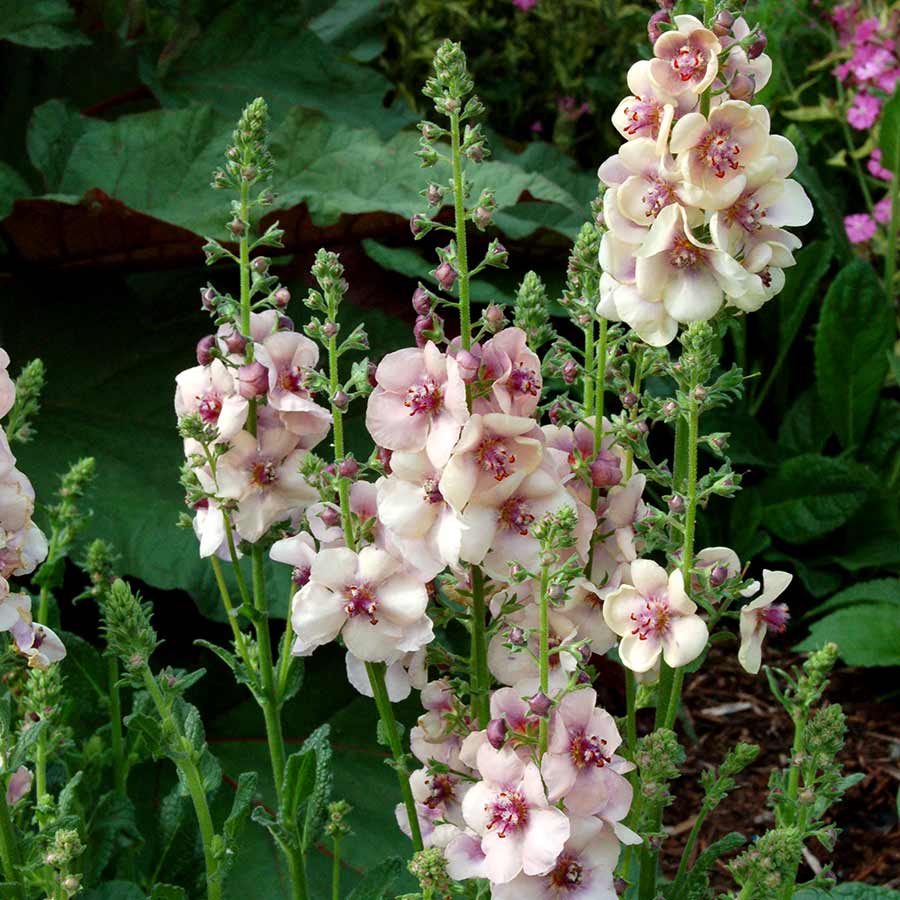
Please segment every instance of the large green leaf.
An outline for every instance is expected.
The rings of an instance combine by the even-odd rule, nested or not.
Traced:
[[[54,49],[63,47],[90,43],[89,39],[78,30],[73,9],[66,0],[0,0],[0,39],[34,48]]]
[[[900,616],[900,579],[894,578],[883,578],[855,584],[846,589],[839,592],[815,608],[809,613],[809,617],[818,617],[827,612],[864,603],[896,604]]]
[[[860,260],[854,260],[841,271],[830,287],[824,301],[815,344],[815,356],[817,387],[827,414],[844,447],[854,447],[861,439],[874,408],[888,367],[886,352],[894,341],[894,326],[892,310],[886,299],[880,282],[870,265]]]
[[[31,189],[22,175],[6,163],[0,161],[0,219],[5,218],[8,214],[17,198],[30,195]]]
[[[881,886],[859,883],[843,883],[828,890],[807,888],[798,891],[793,895],[795,900],[900,900],[900,892]]]
[[[346,62],[304,21],[299,4],[282,0],[267,5],[263,15],[255,0],[243,0],[221,6],[217,15],[197,31],[195,38],[179,45],[179,54],[173,61],[169,45],[153,69],[147,64],[143,75],[165,105],[209,103],[230,119],[236,119],[244,105],[258,95],[266,96],[276,120],[281,119],[292,106],[321,110],[337,121],[352,125],[372,127],[387,136],[416,120],[412,111],[399,105],[386,109],[383,100],[393,86],[385,77],[373,69]]]
[[[762,488],[763,502],[762,522],[777,537],[792,543],[803,543],[829,533],[844,524],[865,501],[872,479],[865,468],[845,461],[807,454],[789,460],[780,467],[773,477],[765,481]]]
[[[896,604],[857,604],[850,608],[840,609],[811,624],[809,637],[794,648],[800,651],[810,651],[830,641],[837,644],[841,658],[850,665],[861,666],[889,666],[900,665],[900,610]]]
[[[828,421],[817,392],[811,388],[800,395],[784,416],[779,429],[778,440],[779,449],[790,455],[798,455],[821,452],[833,431]]]

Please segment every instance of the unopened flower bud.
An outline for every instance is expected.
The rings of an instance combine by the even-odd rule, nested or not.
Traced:
[[[767,46],[767,38],[765,34],[761,29],[757,33],[757,37],[753,44],[747,49],[747,55],[750,60],[756,59],[763,54]]]
[[[558,584],[551,584],[548,589],[548,599],[553,603],[560,603],[565,597],[565,591],[562,585]]]
[[[630,409],[634,408],[637,404],[638,400],[637,396],[633,392],[629,391],[624,394],[622,398],[622,403],[625,408]]]
[[[561,419],[562,407],[558,402],[554,402],[551,406],[548,412],[548,418],[551,424],[558,425]]]
[[[670,497],[667,504],[670,512],[677,515],[680,514],[684,511],[684,500],[682,496],[678,494],[676,494]]]
[[[267,257],[261,256],[254,258],[251,262],[251,269],[259,275],[264,275],[268,272],[270,261]]]
[[[506,739],[507,727],[505,720],[497,718],[489,721],[486,730],[487,739],[491,746],[496,750],[500,750],[504,745]]]
[[[76,893],[80,887],[80,880],[79,876],[73,875],[69,875],[62,881],[62,886],[67,893],[72,894]]]
[[[634,426],[636,431],[640,434],[645,434],[649,433],[649,426],[647,422],[643,420],[638,420]]]
[[[273,298],[277,306],[283,309],[287,307],[291,299],[290,291],[286,287],[281,287],[274,293]]]
[[[443,333],[443,320],[437,314],[432,313],[426,316],[419,316],[416,320],[413,331],[417,347],[422,348],[430,340],[436,340],[440,339]]]
[[[547,695],[540,691],[529,699],[529,707],[532,712],[539,717],[543,717],[547,715],[553,703]]]
[[[676,4],[676,0],[657,0],[657,4],[661,10],[672,10]]]
[[[241,396],[249,400],[266,394],[269,384],[268,369],[258,361],[241,366],[238,370],[238,389]]]
[[[609,451],[600,448],[596,457],[590,464],[591,481],[594,487],[609,487],[619,484],[622,478],[621,464],[619,458]]]
[[[228,227],[229,231],[235,236],[240,237],[246,232],[246,224],[239,218],[235,217],[229,224]]]
[[[735,19],[734,15],[726,9],[719,11],[714,20],[712,27],[712,31],[719,37],[723,37],[729,34],[734,23]]]
[[[660,26],[664,23],[671,24],[671,18],[666,10],[662,9],[652,15],[649,20],[647,28],[649,40],[652,47],[663,32]]]
[[[278,318],[277,326],[279,331],[294,331],[294,321],[289,317],[281,314]]]
[[[204,309],[208,311],[213,311],[218,295],[217,291],[213,288],[209,287],[202,290],[201,293],[201,302]]]
[[[490,331],[497,331],[506,323],[506,317],[502,308],[498,305],[493,303],[488,305],[483,315],[484,321]]]
[[[491,261],[496,265],[500,265],[505,264],[508,259],[509,254],[505,246],[494,240],[491,247]]]
[[[456,361],[458,365],[461,378],[466,383],[472,383],[477,379],[481,364],[480,353],[476,354],[470,350],[460,350],[456,356]]]
[[[355,459],[351,456],[348,456],[340,462],[338,469],[340,476],[347,478],[353,478],[359,473],[359,466]]]
[[[241,174],[242,178],[246,181],[250,181],[255,178],[257,173],[255,167],[251,166],[247,166],[242,169]]]
[[[579,652],[582,658],[583,663],[587,664],[590,660],[593,654],[590,644],[584,644],[579,648]]]
[[[208,335],[200,339],[197,344],[196,351],[196,357],[199,365],[204,366],[210,364],[213,358],[211,351],[216,343],[216,339],[214,335]]]
[[[246,347],[247,339],[232,327],[231,331],[221,335],[221,339],[228,353],[243,353]]]
[[[467,158],[474,162],[479,163],[483,161],[484,157],[484,147],[482,142],[479,142],[472,145],[466,149],[466,154]]]
[[[678,408],[674,400],[669,400],[663,405],[662,410],[665,416],[669,417],[673,416],[677,412]]]
[[[338,334],[339,328],[338,324],[332,321],[327,321],[323,323],[322,330],[322,334],[327,338],[335,337]]]
[[[473,213],[473,220],[479,228],[484,229],[492,222],[492,211],[484,207],[477,207]]]
[[[526,645],[526,635],[523,629],[519,626],[515,626],[508,632],[508,642],[514,646],[521,647]]]
[[[710,578],[709,580],[712,587],[719,587],[724,584],[728,577],[728,571],[726,567],[719,565],[715,566],[710,574]]]
[[[693,394],[694,398],[699,402],[703,402],[707,397],[707,393],[706,389],[701,384],[694,388]]]
[[[434,272],[434,276],[438,281],[440,285],[445,291],[449,291],[455,283],[457,276],[456,272],[449,262],[443,261]]]
[[[569,358],[564,364],[561,372],[564,382],[569,385],[574,383],[578,375],[578,366],[574,359]]]
[[[338,391],[333,396],[331,400],[332,404],[340,411],[344,411],[348,408],[350,399],[347,393],[343,391]]]
[[[431,183],[427,189],[426,198],[430,206],[436,206],[443,200],[443,190],[439,185]]]
[[[378,385],[376,374],[377,372],[377,364],[373,362],[369,362],[367,369],[367,380],[369,385],[373,388],[377,387]]]
[[[379,462],[382,466],[386,474],[389,475],[392,473],[391,462],[393,451],[383,447],[377,447],[377,457]]]
[[[331,506],[325,506],[319,515],[319,517],[326,527],[334,527],[340,523],[340,515],[339,511]]]
[[[420,213],[417,213],[412,216],[410,220],[410,229],[413,236],[416,237],[424,233],[426,229],[426,225],[428,221],[427,217]]]
[[[418,315],[427,315],[431,312],[432,306],[432,301],[428,292],[420,284],[413,294],[411,302],[414,310]]]

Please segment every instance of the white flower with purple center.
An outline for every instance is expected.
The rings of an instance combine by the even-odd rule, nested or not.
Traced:
[[[740,627],[741,643],[738,655],[738,659],[742,667],[751,674],[758,674],[761,664],[761,653],[763,640],[768,632],[783,633],[790,618],[787,605],[773,602],[789,587],[793,576],[789,573],[763,569],[763,594],[743,607],[740,612]]]

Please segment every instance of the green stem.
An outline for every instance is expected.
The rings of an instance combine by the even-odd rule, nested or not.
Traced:
[[[855,155],[856,148],[845,115],[841,113],[838,117],[847,149],[847,153],[852,165],[868,211],[872,215],[874,211],[874,204],[869,186],[859,160]],[[842,108],[846,105],[846,93],[840,80],[835,80],[837,88],[839,101]]]
[[[465,185],[460,144],[460,120],[459,111],[450,114],[451,126],[451,141],[454,199],[457,270],[459,291],[460,331],[462,348],[468,350],[471,346],[471,320],[465,208]]]
[[[402,797],[408,816],[414,849],[417,853],[423,849],[423,842],[415,804],[411,789],[398,727],[385,683],[385,664],[366,662],[366,668],[376,704],[393,758]]]
[[[687,871],[691,854],[698,838],[702,827],[710,811],[708,806],[702,805],[689,835],[683,851],[675,879],[676,886],[681,883]],[[673,900],[677,900],[680,895],[680,891],[673,895]]]
[[[898,232],[900,228],[900,172],[896,172],[891,183],[891,220],[888,233],[888,240],[885,261],[885,290],[889,304],[894,302],[893,284],[896,267]]]
[[[332,900],[340,900],[340,877],[341,873],[340,860],[340,839],[335,838],[333,842],[332,879]]]
[[[484,575],[480,566],[471,566],[472,590],[471,623],[471,653],[472,705],[480,728],[485,729],[490,718],[489,694],[491,683],[491,678],[487,663],[486,616],[486,606],[484,590]]]
[[[118,687],[119,675],[118,661],[115,656],[108,656],[107,665],[109,692],[109,707],[115,791],[122,796],[127,796],[126,786],[128,773],[128,762],[124,749],[120,688]]]
[[[237,618],[219,559],[214,555],[210,557],[216,582],[218,586],[227,617],[233,633],[236,648],[247,670],[248,675],[252,677],[253,672],[250,662],[245,636],[238,624]],[[227,518],[227,514],[223,513],[226,518],[226,529],[230,529],[231,523]]]
[[[637,738],[636,717],[636,680],[633,672],[625,667],[626,720],[626,740],[633,759],[635,754]],[[637,784],[636,772],[634,769],[628,776],[635,788]]]
[[[16,897],[22,898],[24,894],[23,887],[19,872],[21,864],[21,858],[17,840],[6,798],[6,782],[0,783],[0,862],[2,862],[4,880],[15,887]]]
[[[548,594],[549,582],[549,568],[546,564],[542,564],[541,571],[540,598],[540,690],[545,696],[549,696],[549,598]],[[539,726],[540,756],[542,759],[548,748],[548,716],[541,716]]]
[[[584,400],[584,406],[585,410],[593,409],[594,405],[594,381],[595,347],[594,322],[592,319],[584,331],[585,339],[584,374],[583,384]]]
[[[218,875],[218,863],[214,854],[214,846],[215,832],[202,779],[191,749],[185,747],[183,752],[172,759],[181,772],[192,800],[201,835],[206,869],[207,893],[208,900],[221,900],[222,896],[221,884]],[[178,727],[171,710],[149,666],[143,668],[143,682],[168,731],[179,739],[182,744],[187,744],[187,740]]]

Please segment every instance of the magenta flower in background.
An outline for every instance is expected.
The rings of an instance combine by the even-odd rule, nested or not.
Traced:
[[[875,177],[885,181],[891,181],[893,176],[891,171],[881,164],[882,156],[882,151],[876,148],[872,153],[867,162],[868,171]]]
[[[527,13],[537,5],[537,0],[512,0],[514,6],[516,6],[520,10]]]
[[[887,195],[875,205],[873,210],[875,219],[882,224],[887,224],[891,221],[892,209],[891,196]]]
[[[877,120],[880,113],[882,102],[879,98],[865,92],[859,92],[855,96],[847,113],[847,120],[851,126],[859,130],[865,130],[871,128]]]
[[[846,216],[844,220],[845,229],[849,240],[853,243],[862,243],[867,241],[873,237],[876,231],[877,226],[874,220],[869,214],[863,213]]]

